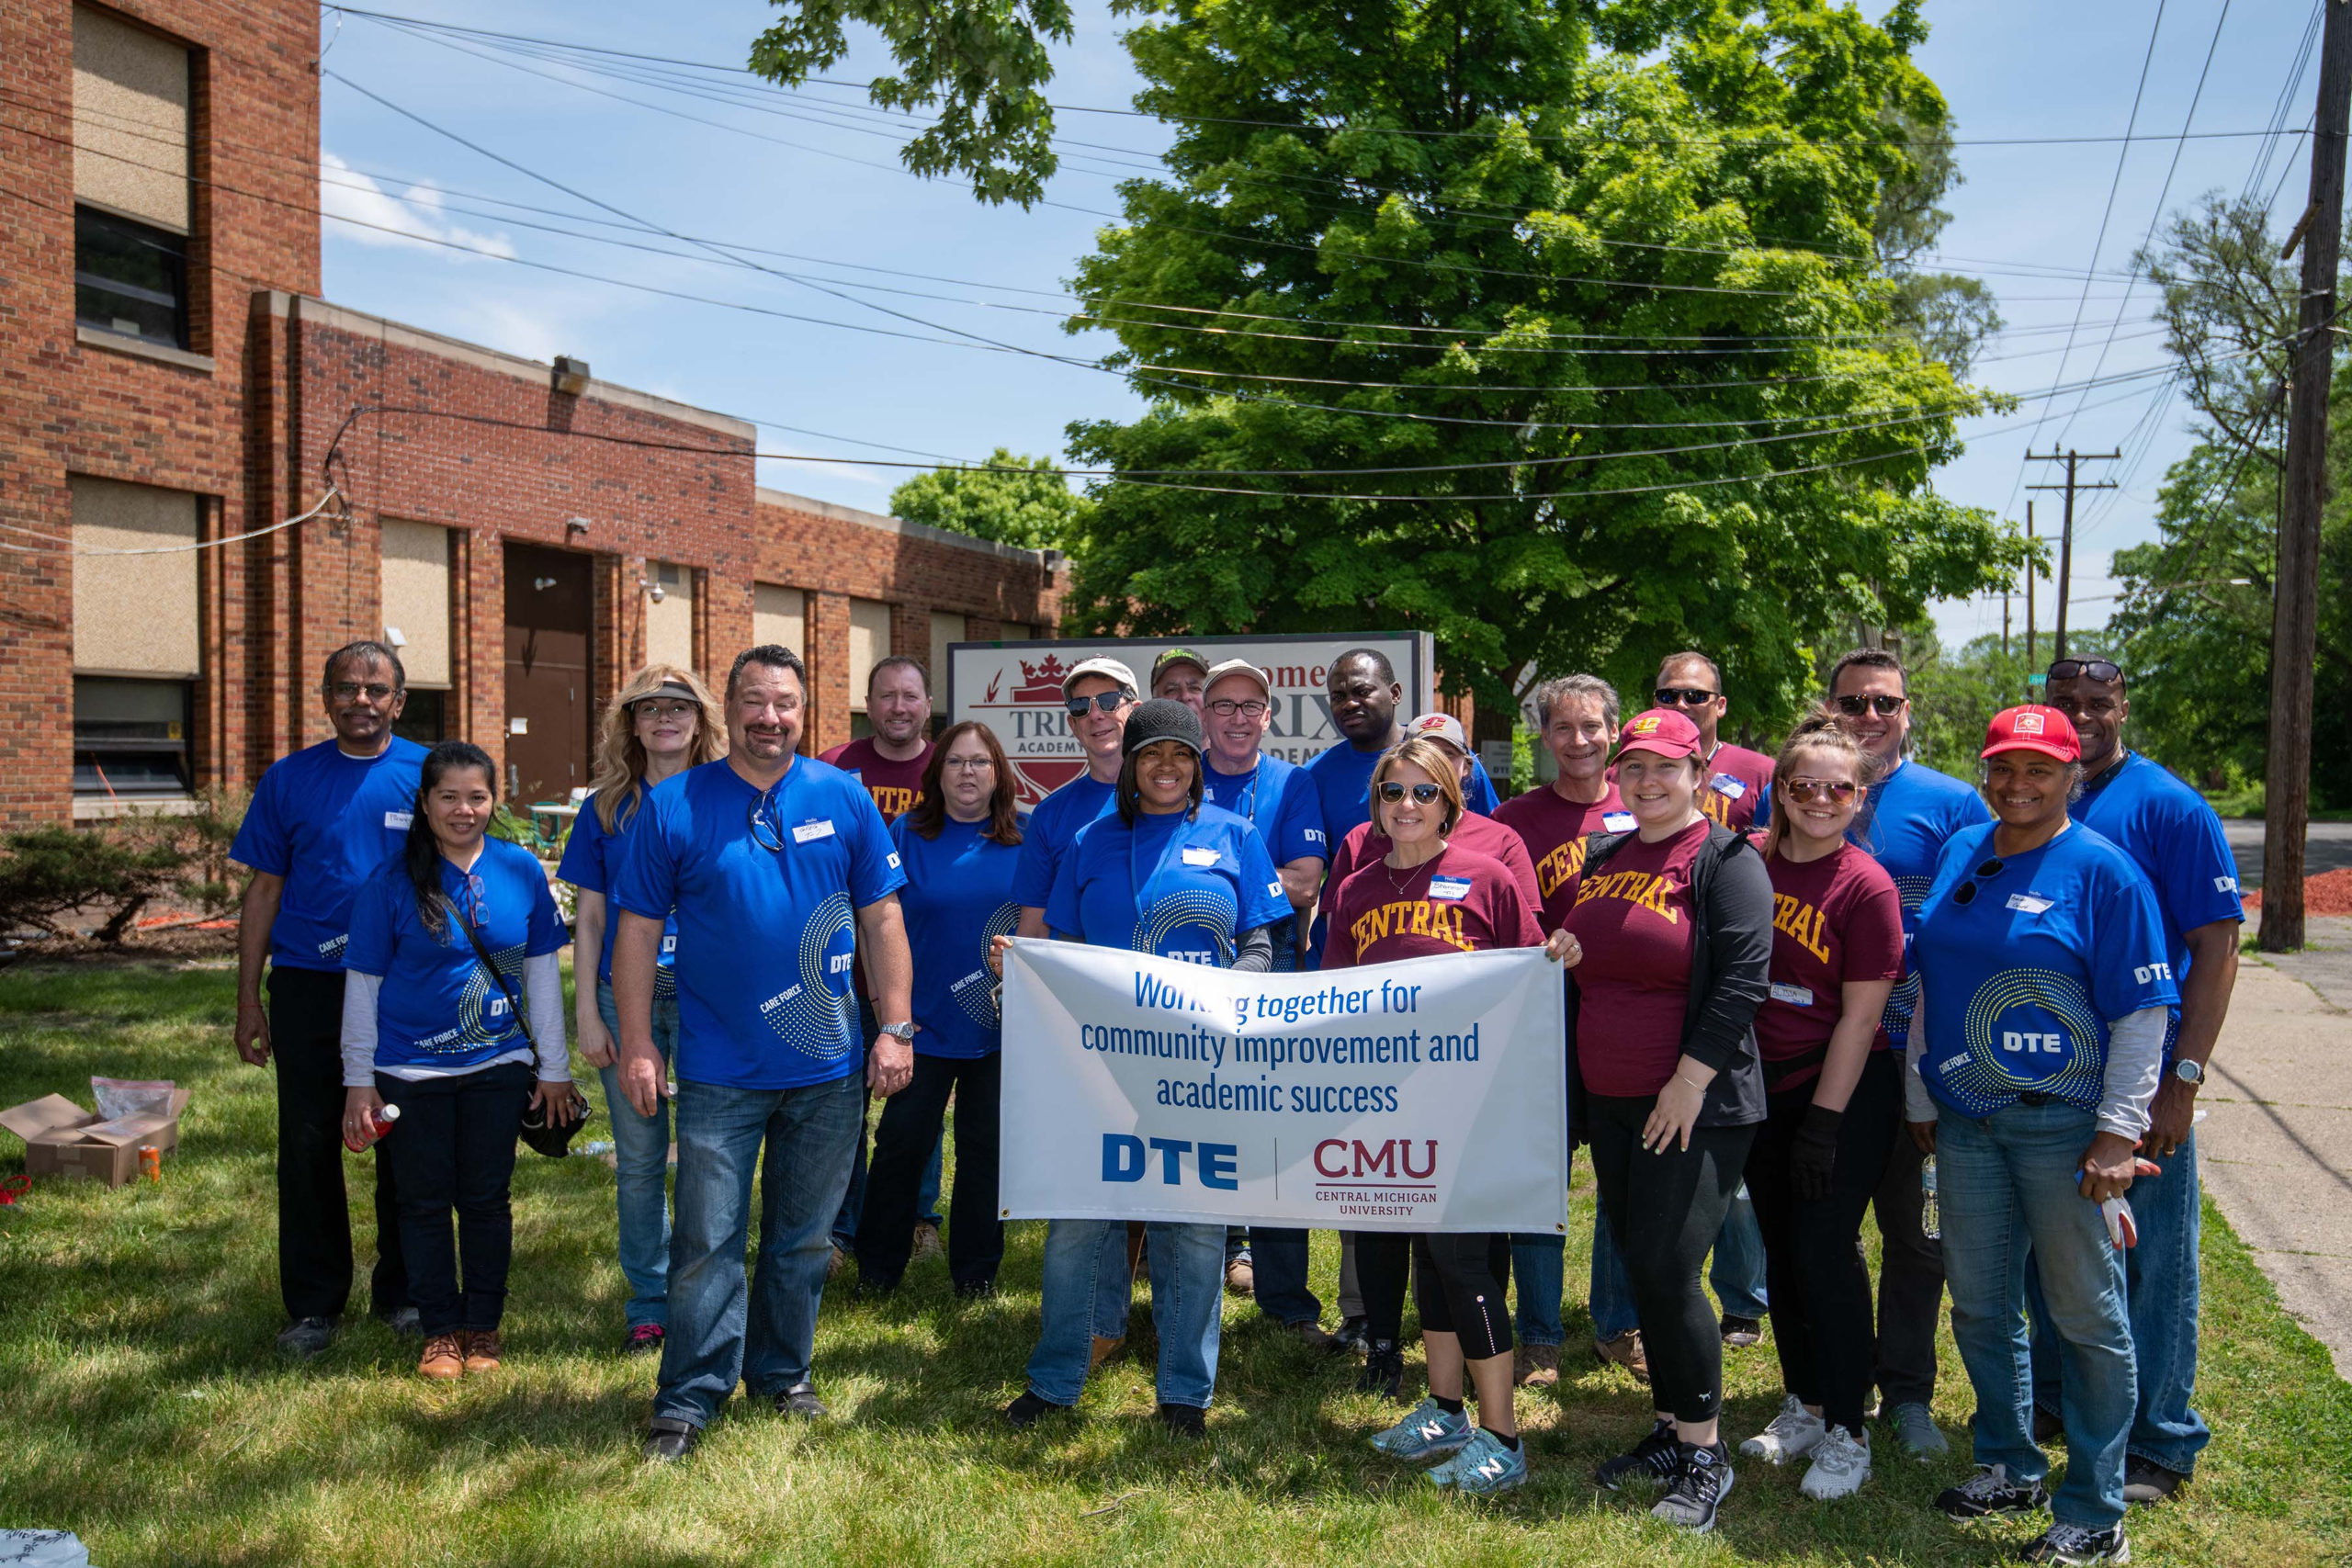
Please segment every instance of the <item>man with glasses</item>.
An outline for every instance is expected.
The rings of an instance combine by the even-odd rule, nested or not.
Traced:
[[[741,1383],[786,1416],[827,1415],[809,1378],[814,1332],[827,1271],[829,1229],[842,1202],[868,1089],[894,1095],[911,1078],[910,961],[896,893],[906,880],[879,813],[866,791],[834,766],[795,755],[807,712],[804,666],[790,649],[764,644],[737,657],[726,685],[729,755],[667,780],[649,795],[610,897],[619,911],[613,962],[623,1094],[642,1116],[669,1090],[650,1030],[650,1003],[664,919],[674,908],[679,1031],[674,1058],[677,1162],[667,1334],[646,1458],[683,1459]],[[850,976],[854,955],[864,955],[881,1022],[868,1050],[858,1033]],[[753,1177],[763,1188],[759,1263],[747,1291],[745,1253]]]
[[[1877,859],[1896,884],[1906,951],[1945,844],[1955,833],[1992,819],[1982,795],[1963,780],[1905,759],[1911,717],[1904,665],[1892,651],[1865,648],[1848,652],[1831,670],[1828,694],[1842,725],[1871,756],[1880,771],[1847,837]],[[1943,1454],[1949,1446],[1930,1413],[1938,1370],[1935,1346],[1945,1287],[1940,1242],[1924,1234],[1922,1168],[1930,1143],[1917,1123],[1910,1137],[1898,1139],[1872,1202],[1883,1246],[1879,1286],[1876,1382],[1897,1440],[1920,1461]],[[1895,1051],[1902,1051],[1912,1031],[1920,982],[1907,964],[1884,1009],[1883,1024]]]
[[[320,694],[334,737],[274,762],[258,784],[229,853],[252,873],[241,904],[235,1047],[243,1062],[277,1070],[279,1285],[289,1322],[277,1340],[285,1354],[305,1359],[327,1348],[350,1293],[354,1258],[343,1166],[344,1089],[340,1046],[345,976],[343,963],[354,894],[370,871],[403,848],[416,800],[425,749],[393,733],[404,702],[404,671],[392,649],[371,640],[338,648],[326,660]],[[401,1333],[420,1333],[402,1258],[391,1166],[379,1156],[374,1164],[378,1257],[369,1285],[373,1314]]]
[[[1684,651],[1670,655],[1659,668],[1653,694],[1656,705],[1682,712],[1699,729],[1708,774],[1696,804],[1713,821],[1736,832],[1746,831],[1769,799],[1773,769],[1772,758],[1719,739],[1719,724],[1729,707],[1717,665],[1702,652]]]
[[[2125,851],[2153,884],[2180,1000],[2141,1155],[2161,1169],[2135,1179],[2130,1193],[2139,1240],[2123,1257],[2137,1371],[2137,1409],[2126,1450],[2124,1499],[2154,1504],[2188,1479],[2211,1433],[2191,1406],[2199,1331],[2199,1183],[2193,1126],[2197,1097],[2228,1010],[2236,976],[2243,909],[2235,865],[2218,816],[2198,793],[2122,740],[2129,710],[2126,673],[2110,660],[2064,659],[2047,670],[2047,702],[2074,719],[2086,781],[2070,816]],[[2060,1382],[2058,1348],[2042,1325],[2037,1299],[2034,1369],[2038,1414],[2055,1420]]]

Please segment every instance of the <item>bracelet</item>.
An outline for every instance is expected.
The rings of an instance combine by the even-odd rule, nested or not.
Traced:
[[[1685,1076],[1677,1072],[1675,1076],[1677,1079],[1700,1089],[1703,1095],[1710,1085],[1690,1079]]]

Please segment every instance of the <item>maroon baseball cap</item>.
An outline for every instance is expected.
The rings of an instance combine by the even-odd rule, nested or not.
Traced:
[[[2074,762],[2080,759],[2079,737],[2068,715],[2054,707],[2038,705],[2025,705],[2000,711],[1988,724],[1985,745],[1979,757],[1984,760],[2004,751],[2022,750],[2039,752],[2063,761]]]
[[[1699,728],[1683,713],[1672,708],[1651,708],[1626,721],[1620,735],[1619,756],[1629,750],[1642,750],[1670,758],[1702,756],[1704,750]]]

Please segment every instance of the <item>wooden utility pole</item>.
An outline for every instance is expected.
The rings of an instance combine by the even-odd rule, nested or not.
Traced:
[[[2027,567],[2026,593],[2027,663],[2030,670],[2036,667],[2036,642],[2037,635],[2035,586],[2039,567],[2030,558]],[[2030,545],[2035,536],[2033,503],[2030,499],[2027,504],[2026,536]]]
[[[2078,465],[2085,461],[2120,461],[2120,451],[2105,454],[2081,454],[2071,447],[2062,454],[2054,450],[2049,455],[2026,454],[2029,461],[2064,462],[2067,475],[2063,484],[2029,485],[2029,490],[2059,490],[2064,492],[2064,512],[2053,643],[2052,661],[2065,658],[2071,579],[2071,558],[2075,497],[2078,491],[2117,489],[2113,480],[2085,484],[2078,479]]]
[[[2313,718],[2318,568],[2337,268],[2342,237],[2347,128],[2352,128],[2352,17],[2346,0],[2331,0],[2324,6],[2324,23],[2313,132],[2309,205],[2285,254],[2302,247],[2300,311],[2289,405],[2289,434],[2276,569],[2260,948],[2276,953],[2301,948],[2305,933],[2304,876]]]

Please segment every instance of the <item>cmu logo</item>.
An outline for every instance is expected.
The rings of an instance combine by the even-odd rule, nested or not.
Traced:
[[[1361,1141],[1331,1138],[1317,1144],[1312,1157],[1318,1175],[1328,1180],[1428,1180],[1436,1170],[1436,1139],[1420,1140],[1421,1163],[1417,1169],[1414,1161],[1415,1139],[1391,1139],[1369,1145]]]
[[[1627,730],[1634,734],[1646,735],[1654,733],[1658,728],[1661,721],[1657,715],[1642,715],[1632,721],[1626,727]]]

